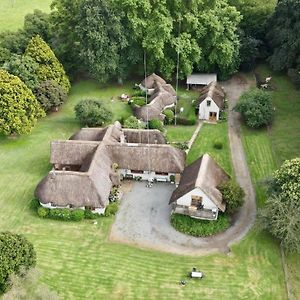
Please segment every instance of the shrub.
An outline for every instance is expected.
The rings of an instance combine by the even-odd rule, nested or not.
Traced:
[[[115,201],[116,202],[112,202],[106,207],[105,212],[105,216],[107,217],[112,216],[116,214],[118,210],[119,202]]]
[[[162,113],[166,116],[165,119],[166,124],[172,124],[174,120],[174,113],[171,109],[167,109]]]
[[[132,94],[131,96],[134,97],[146,97],[146,91],[144,91],[140,89],[139,90],[135,90]]]
[[[157,129],[162,132],[164,131],[164,127],[162,121],[161,121],[158,119],[153,119],[149,121],[149,125],[148,123],[150,129]]]
[[[92,127],[101,126],[106,123],[112,119],[112,113],[106,108],[103,105],[100,101],[98,101],[90,99],[86,99],[79,102],[75,107],[75,111],[76,117],[80,122],[83,126],[87,126]]]
[[[188,149],[188,143],[186,142],[177,142],[176,144],[175,142],[175,147],[179,149],[184,151]]]
[[[231,180],[230,180],[219,186],[218,188],[222,194],[223,199],[226,203],[226,211],[229,213],[233,213],[238,210],[238,208],[242,206],[244,202],[244,198],[245,194],[243,190],[235,181]]]
[[[272,102],[271,94],[267,92],[257,89],[253,89],[244,93],[241,97],[240,100],[233,110],[235,110],[241,113],[244,119],[247,126],[254,128],[259,128],[268,125],[272,122],[273,113]]]
[[[174,183],[175,183],[175,175],[170,175],[170,181]]]
[[[226,230],[230,225],[230,220],[228,215],[219,213],[217,220],[211,220],[213,221],[195,219],[185,215],[177,214],[171,214],[171,223],[174,228],[178,231],[183,233],[197,237],[204,237],[213,235]]]
[[[14,134],[20,134],[29,133],[34,126],[38,118],[43,117],[45,114],[40,105],[31,91],[18,77],[10,74],[4,70],[0,70],[0,97],[1,101],[0,108],[0,132],[7,135]]]
[[[176,119],[176,123],[179,125],[189,125],[187,126],[195,125],[196,123],[196,116],[194,117],[187,118],[181,117],[177,117]]]
[[[49,209],[41,206],[41,208],[40,206],[37,210],[37,213],[39,217],[43,218],[47,217],[49,213]]]
[[[53,219],[59,220],[63,220],[67,221],[71,220],[71,211],[69,209],[65,208],[54,208],[49,210],[49,217]]]
[[[84,210],[80,209],[75,209],[71,211],[71,220],[76,221],[80,221],[84,219],[85,215]]]
[[[85,210],[84,211],[84,215],[85,219],[96,219],[100,217],[102,216],[97,213],[93,213],[91,210],[87,209]]]
[[[132,97],[131,99],[131,103],[136,104],[134,105],[142,106],[146,105],[146,99],[143,97]]]
[[[64,89],[66,93],[68,93],[71,85],[62,65],[60,63],[51,49],[43,39],[38,35],[31,39],[25,51],[25,56],[31,57],[34,61],[38,63],[39,66],[37,70],[37,75],[39,82],[50,80],[54,80]]]
[[[213,146],[214,148],[219,150],[223,148],[223,143],[220,141],[215,141]]]
[[[139,120],[135,117],[133,116],[131,116],[127,118],[124,122],[124,128],[141,129],[145,128],[145,126],[143,122]]]
[[[21,272],[27,272],[28,269],[35,266],[36,262],[36,254],[32,244],[27,240],[24,236],[7,232],[1,232],[0,235],[0,293],[5,292],[9,286],[9,277],[14,274],[18,276]]]
[[[48,80],[41,83],[34,91],[34,93],[37,99],[40,103],[44,110],[47,112],[54,108],[56,108],[62,104],[66,99],[67,98],[67,94],[63,88],[56,82],[52,80]]]

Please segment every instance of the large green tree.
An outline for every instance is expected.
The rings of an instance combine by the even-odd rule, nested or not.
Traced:
[[[267,37],[272,53],[269,59],[270,64],[273,69],[277,71],[287,71],[291,68],[290,74],[295,73],[295,82],[298,74],[298,80],[300,81],[300,5],[300,0],[283,0],[279,1],[275,11],[268,23]]]
[[[9,277],[14,274],[20,274],[21,271],[27,270],[32,267],[36,265],[36,254],[32,244],[24,237],[21,235],[15,234],[8,232],[1,232],[0,235],[0,293],[5,291],[9,285]]]
[[[42,38],[38,35],[31,39],[27,47],[24,55],[32,58],[38,65],[37,71],[36,72],[39,82],[50,80],[56,81],[63,88],[68,92],[70,88],[70,83],[68,78],[62,65],[56,57],[52,50]]]
[[[29,133],[35,124],[38,118],[43,117],[45,114],[40,105],[37,101],[31,90],[21,81],[19,77],[10,74],[4,70],[0,70],[0,133],[8,135],[13,134],[18,134]]]
[[[269,186],[269,197],[264,207],[261,212],[261,217],[262,223],[275,237],[279,239],[288,251],[295,251],[300,252],[300,157],[284,162],[282,166],[275,172]]]
[[[80,41],[80,48],[79,55],[88,70],[100,81],[107,81],[111,76],[122,74],[120,59],[121,53],[127,45],[125,30],[121,23],[121,16],[122,12],[118,7],[114,6],[112,0],[84,0],[79,8],[78,21],[75,30]]]

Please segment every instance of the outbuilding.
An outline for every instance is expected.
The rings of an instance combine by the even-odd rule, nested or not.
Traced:
[[[208,85],[212,82],[218,81],[217,80],[217,74],[211,73],[213,74],[207,74],[195,73],[187,77],[186,83],[187,85],[187,89],[196,89],[201,88]]]

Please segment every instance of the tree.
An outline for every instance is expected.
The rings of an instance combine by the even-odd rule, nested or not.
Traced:
[[[285,161],[281,167],[273,174],[273,179],[269,185],[268,193],[269,197],[266,202],[265,206],[261,211],[260,218],[261,216],[261,222],[264,227],[270,231],[270,233],[280,240],[283,246],[290,252],[300,252],[300,175],[300,158],[296,158],[294,159]]]
[[[16,76],[10,74],[4,70],[0,70],[0,132],[7,135],[29,133],[34,126],[38,118],[43,117],[45,114],[30,89]]]
[[[244,119],[247,126],[254,128],[259,128],[268,125],[272,122],[273,115],[272,100],[271,93],[267,92],[258,89],[254,89],[244,93],[241,97],[238,103],[233,110],[240,112]]]
[[[14,234],[9,232],[2,232],[0,235],[0,251],[1,255],[0,266],[0,292],[5,292],[9,285],[9,277],[13,274],[20,274],[20,270],[26,271],[31,267],[35,266],[36,262],[36,254],[32,244],[23,236],[18,234]]]
[[[68,78],[62,66],[51,49],[43,39],[39,36],[34,36],[30,41],[27,47],[25,52],[25,56],[31,57],[39,66],[37,70],[37,75],[39,82],[41,82],[49,80],[53,80],[57,82],[67,93],[70,88],[70,83]]]
[[[10,51],[6,48],[4,48],[0,46],[0,68],[5,62],[9,61],[9,60],[11,56],[11,55]]]
[[[41,83],[34,91],[34,93],[37,99],[40,103],[43,109],[47,112],[51,110],[52,109],[56,110],[67,98],[67,94],[65,90],[56,82],[52,80],[48,80]]]
[[[44,284],[40,282],[40,274],[37,269],[33,268],[28,270],[29,271],[24,273],[22,269],[20,275],[16,275],[14,274],[10,276],[9,281],[12,288],[3,295],[3,300],[17,300],[15,299],[22,300],[41,300],[39,299],[48,300],[57,300],[59,299],[56,293],[52,291]]]
[[[107,81],[111,76],[119,75],[123,73],[121,69],[120,58],[122,52],[127,45],[125,30],[121,23],[121,18],[122,12],[119,8],[115,6],[111,0],[86,0],[81,3],[79,10],[77,26],[76,26],[75,30],[80,41],[80,48],[79,55],[88,70],[100,81]]]
[[[235,181],[231,180],[227,182],[226,182],[220,186],[218,188],[222,194],[223,201],[225,201],[226,205],[226,211],[229,213],[233,213],[239,209],[243,204],[244,202],[244,198],[245,194],[243,190]]]
[[[39,80],[37,75],[37,71],[39,66],[37,62],[35,60],[28,56],[23,56],[15,54],[11,55],[9,60],[3,65],[3,68],[7,70],[10,73],[14,75],[19,77],[27,86],[29,88],[32,90],[39,84]]]
[[[299,29],[300,25],[300,0],[284,0],[278,2],[274,13],[268,23],[267,39],[272,50],[272,54],[269,58],[269,61],[272,68],[277,71],[287,70],[290,68],[296,68],[300,69],[300,49],[299,45],[300,41]]]
[[[131,116],[127,118],[124,122],[124,128],[141,129],[145,128],[145,127],[144,123],[139,120],[135,117],[133,116]]]
[[[75,107],[75,111],[76,117],[80,122],[83,126],[93,127],[105,125],[104,124],[111,120],[112,116],[112,114],[108,109],[104,107],[101,101],[99,101],[91,99],[87,99],[79,102]]]

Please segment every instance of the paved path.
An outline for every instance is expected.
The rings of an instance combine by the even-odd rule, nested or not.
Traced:
[[[187,154],[190,150],[194,142],[198,135],[203,124],[203,122],[201,121],[199,121],[197,126],[190,140],[189,141],[187,147],[188,145],[188,150],[187,148],[186,152]]]
[[[248,88],[248,85],[242,81],[240,77],[234,77],[226,82],[222,83],[226,90],[229,101],[229,137],[234,170],[236,174],[237,180],[245,191],[245,203],[238,213],[234,218],[234,224],[226,231],[209,238],[197,238],[185,235],[176,231],[171,225],[169,221],[171,209],[168,203],[171,194],[175,187],[170,184],[157,183],[150,189],[145,188],[145,183],[141,182],[135,182],[132,191],[126,195],[122,202],[110,235],[110,240],[132,244],[143,247],[184,255],[201,255],[219,251],[227,253],[231,244],[240,240],[244,237],[254,222],[256,214],[255,196],[250,177],[240,136],[240,125],[239,114],[231,110],[237,101],[242,92]]]

